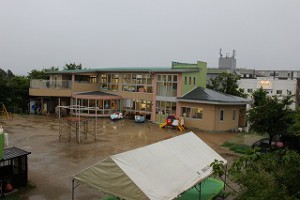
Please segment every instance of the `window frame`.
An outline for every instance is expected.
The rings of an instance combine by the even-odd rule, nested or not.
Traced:
[[[221,122],[223,122],[225,117],[224,118],[225,114],[224,109],[220,109],[219,116],[220,123]]]

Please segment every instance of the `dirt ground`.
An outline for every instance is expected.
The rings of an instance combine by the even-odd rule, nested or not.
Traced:
[[[148,123],[136,123],[132,120],[122,120],[113,122],[108,119],[101,118],[97,120],[97,139],[95,140],[93,135],[88,135],[86,140],[82,136],[80,144],[76,143],[75,134],[71,134],[71,141],[68,140],[68,132],[65,128],[61,138],[59,141],[59,126],[58,119],[53,116],[42,116],[29,115],[7,120],[2,119],[0,122],[9,136],[9,145],[18,147],[31,152],[28,158],[29,178],[30,184],[37,187],[20,193],[21,199],[28,200],[46,200],[71,199],[72,189],[72,179],[73,175],[95,163],[104,159],[108,156],[150,144],[182,134],[180,131],[170,128],[160,129],[158,124]],[[225,141],[232,140],[237,137],[237,133],[208,133],[195,130],[186,130],[186,132],[192,131],[222,156],[230,162],[236,159],[239,156],[224,147],[220,146]],[[94,199],[99,199],[104,195],[97,191],[80,185],[75,191],[75,199],[79,200]],[[94,123],[89,123],[89,131],[92,132]]]

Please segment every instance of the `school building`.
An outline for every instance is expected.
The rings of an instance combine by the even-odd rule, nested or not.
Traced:
[[[155,123],[163,123],[169,115],[173,115],[179,118],[184,118],[186,127],[200,128],[200,130],[215,131],[235,130],[246,126],[245,112],[247,104],[251,102],[250,100],[206,89],[207,63],[199,61],[196,63],[184,63],[172,62],[172,67],[132,68],[108,68],[73,70],[65,70],[48,72],[49,76],[49,80],[32,80],[29,91],[30,98],[30,112],[53,113],[58,105],[63,106],[74,105],[84,107],[98,107],[94,110],[81,110],[80,116],[90,116],[107,117],[111,114],[117,111],[122,112],[125,117],[132,118],[137,114],[146,116],[146,119]],[[74,114],[72,110],[67,114]]]

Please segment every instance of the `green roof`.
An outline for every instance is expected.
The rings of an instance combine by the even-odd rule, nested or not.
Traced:
[[[101,72],[198,72],[201,70],[198,68],[187,68],[173,69],[170,67],[150,67],[152,68],[146,67],[135,67],[127,68],[124,67],[120,68],[99,68],[91,69],[73,70],[68,70],[56,71],[46,72],[49,74],[62,74],[66,73],[67,74],[82,73]]]

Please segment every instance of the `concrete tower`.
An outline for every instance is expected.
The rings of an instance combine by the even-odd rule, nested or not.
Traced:
[[[235,50],[233,50],[233,53],[231,57],[228,52],[227,54],[226,52],[226,57],[223,57],[222,53],[222,49],[220,49],[220,55],[218,67],[220,69],[226,69],[235,70],[236,68]]]

